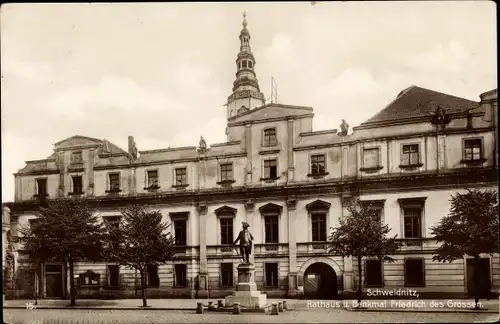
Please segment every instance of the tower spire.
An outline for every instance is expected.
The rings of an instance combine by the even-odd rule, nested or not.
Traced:
[[[260,91],[258,82],[254,68],[256,62],[250,47],[250,41],[251,37],[247,28],[246,11],[244,11],[243,16],[242,29],[239,36],[240,42],[240,50],[237,56],[236,63],[237,68],[236,79],[233,83],[232,94],[228,97],[227,106],[227,118],[229,118],[253,108],[263,106],[265,103],[264,95]]]

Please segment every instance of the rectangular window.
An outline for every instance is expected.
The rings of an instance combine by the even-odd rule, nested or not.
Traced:
[[[271,178],[276,178],[277,176],[277,163],[276,159],[272,159],[274,160],[265,160],[264,163],[264,178],[268,179]]]
[[[405,259],[405,286],[412,287],[421,287],[425,286],[424,259]]]
[[[117,265],[109,265],[107,266],[108,272],[108,286],[111,287],[118,287],[119,283],[119,266]]]
[[[159,282],[158,267],[155,265],[148,265],[146,271],[147,269],[147,285],[150,287],[159,287],[160,281]]]
[[[153,187],[157,187],[159,186],[158,177],[158,171],[156,170],[151,170],[147,171],[147,184],[149,188]]]
[[[72,177],[73,187],[73,193],[82,193],[83,191],[82,176],[74,176]]]
[[[277,144],[276,129],[272,128],[274,129],[270,129],[264,130],[264,141],[263,145],[266,146],[276,146]]]
[[[279,243],[279,239],[278,235],[279,231],[279,225],[278,227],[279,221],[279,217],[276,215],[268,215],[270,216],[265,216],[264,221],[265,219],[265,243]]]
[[[233,264],[231,263],[221,263],[221,273],[222,287],[232,287],[233,285]]]
[[[312,241],[315,242],[322,241],[326,241],[326,214],[322,213],[315,213],[311,215],[312,235]]]
[[[47,195],[47,179],[38,179],[36,180],[37,188],[37,194],[39,197],[43,197]]]
[[[117,229],[119,226],[121,220],[121,216],[105,216],[103,217],[105,225],[110,229]]]
[[[185,264],[175,264],[175,287],[186,287],[187,285],[187,279],[186,281],[187,275],[187,265]]]
[[[365,267],[365,283],[367,287],[380,287],[383,285],[382,278],[382,264],[380,260],[366,260]]]
[[[278,287],[278,263],[265,263],[265,272],[266,286],[269,287]]]
[[[406,207],[404,209],[404,230],[405,238],[421,238],[421,214],[422,210],[420,208],[412,207],[414,208]]]
[[[420,159],[419,158],[419,145],[417,144],[413,144],[411,145],[403,145],[402,149],[401,164],[404,165],[414,165],[419,164]]]
[[[187,185],[187,169],[185,168],[176,168],[175,171],[175,178],[176,182],[175,185],[179,186],[183,186]]]
[[[72,152],[71,157],[71,163],[81,163],[82,161],[82,152],[80,151],[78,152]]]
[[[375,168],[380,166],[379,157],[379,149],[377,148],[365,148],[363,151],[363,167],[366,168]]]
[[[233,179],[233,167],[232,163],[228,163],[226,164],[222,164],[220,165],[221,175],[221,181],[232,181]]]
[[[471,139],[469,140],[464,140],[464,159],[468,161],[471,161],[478,160],[482,159],[482,140],[480,139]]]
[[[325,172],[325,155],[321,154],[323,155],[315,155],[311,156],[311,174],[313,175],[324,174]]]
[[[181,220],[180,219],[178,220],[174,220],[174,234],[176,245],[183,246],[187,245],[187,222],[185,219]]]
[[[118,173],[110,173],[109,176],[109,185],[110,183],[109,191],[116,191],[114,192],[120,191],[120,174]]]
[[[231,218],[222,218],[220,219],[221,231],[221,244],[224,245],[229,245],[233,244],[233,219]]]

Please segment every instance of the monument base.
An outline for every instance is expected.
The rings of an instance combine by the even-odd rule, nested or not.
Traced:
[[[256,268],[251,264],[240,264],[238,267],[238,284],[236,290],[232,296],[227,296],[225,299],[225,306],[232,306],[236,303],[239,303],[243,311],[248,310],[256,310],[263,309],[267,302],[267,295],[262,293],[258,291],[254,279],[253,274]]]

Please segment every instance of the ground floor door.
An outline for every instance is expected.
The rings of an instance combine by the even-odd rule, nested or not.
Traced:
[[[63,298],[64,286],[63,266],[59,264],[57,265],[51,264],[53,265],[45,265],[45,298]]]
[[[304,274],[304,294],[306,298],[317,299],[333,299],[337,297],[337,277],[335,272],[329,265],[322,263],[318,262],[313,264],[307,268]]]
[[[467,289],[468,297],[473,297],[477,287],[478,297],[481,298],[489,298],[490,291],[491,287],[490,272],[490,258],[480,258],[479,261],[479,266],[475,267],[474,259],[467,259]],[[478,283],[474,283],[474,279],[473,281],[475,271],[479,272],[478,273]]]

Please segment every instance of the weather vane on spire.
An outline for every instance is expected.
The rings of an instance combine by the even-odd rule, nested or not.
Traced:
[[[247,25],[246,18],[246,14],[247,16],[246,11],[244,11],[243,14],[243,19],[244,17],[243,22],[243,26],[245,29]]]

